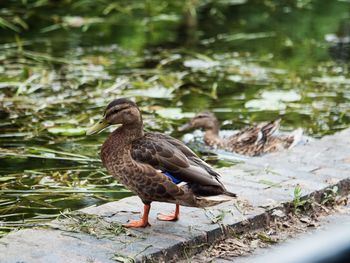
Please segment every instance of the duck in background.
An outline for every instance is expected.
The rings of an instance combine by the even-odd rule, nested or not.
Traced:
[[[245,128],[228,137],[223,138],[219,136],[220,124],[215,115],[209,112],[202,112],[193,117],[188,123],[180,127],[178,131],[187,131],[185,130],[200,128],[204,130],[204,142],[209,146],[221,149],[243,155],[252,156],[258,156],[267,153],[275,152],[294,147],[301,139],[304,131],[300,128],[287,135],[275,135],[279,128],[281,119],[269,122],[260,123],[250,127]]]
[[[327,49],[329,54],[332,59],[339,63],[349,63],[350,59],[350,20],[349,18],[345,18],[340,20],[337,31],[335,34],[327,34],[325,35],[325,39],[330,45],[331,46]]]

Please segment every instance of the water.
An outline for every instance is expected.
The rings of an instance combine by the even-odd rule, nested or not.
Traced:
[[[179,138],[183,135],[175,130],[185,122],[198,111],[212,110],[222,123],[222,129],[238,129],[255,122],[282,118],[282,130],[289,131],[301,126],[309,136],[318,138],[346,128],[350,122],[349,100],[350,96],[350,82],[347,60],[349,50],[346,42],[350,4],[346,1],[246,1],[208,1],[204,4],[193,1],[177,1],[171,4],[163,1],[136,1],[131,5],[122,1],[118,4],[100,4],[96,6],[95,1],[80,1],[70,4],[41,1],[25,4],[10,0],[2,10],[3,16],[11,22],[21,10],[32,10],[24,20],[29,29],[16,34],[12,31],[3,29],[0,50],[0,234],[17,227],[28,227],[57,216],[60,212],[120,199],[131,194],[106,173],[99,160],[98,151],[109,131],[90,137],[84,135],[84,130],[100,117],[106,104],[113,98],[130,97],[136,100],[143,112],[146,130],[165,132]],[[199,146],[193,144],[206,160],[217,166],[229,164]],[[21,24],[13,24],[20,30]]]

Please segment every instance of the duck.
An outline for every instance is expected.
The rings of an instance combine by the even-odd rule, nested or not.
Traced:
[[[119,98],[110,102],[104,111],[102,119],[86,131],[87,135],[95,134],[112,125],[120,125],[108,137],[102,145],[100,155],[104,166],[108,172],[127,188],[140,197],[144,205],[142,218],[122,225],[128,228],[141,228],[149,226],[149,214],[152,202],[163,202],[175,204],[175,212],[168,214],[158,214],[157,220],[168,221],[177,221],[180,216],[180,206],[185,206],[202,208],[212,206],[235,199],[236,194],[229,192],[221,181],[221,176],[208,164],[199,158],[192,150],[179,140],[163,133],[151,132],[144,131],[142,115],[136,103],[126,98]]]
[[[194,116],[190,121],[179,128],[179,131],[185,131],[191,129],[202,129],[205,131],[204,136],[204,143],[215,148],[221,149],[243,155],[250,156],[259,156],[263,154],[281,151],[285,149],[289,149],[295,146],[300,141],[303,132],[302,129],[298,129],[288,135],[283,135],[279,136],[275,135],[280,126],[281,118],[273,121],[259,123],[241,130],[228,137],[224,138],[219,136],[220,124],[218,120],[214,114],[210,112],[201,112]]]

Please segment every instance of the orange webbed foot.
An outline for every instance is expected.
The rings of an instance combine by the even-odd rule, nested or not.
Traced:
[[[124,227],[129,228],[144,228],[148,226],[151,226],[148,222],[142,219],[138,220],[136,220],[129,222],[131,223],[123,224]]]
[[[177,215],[173,212],[174,213],[166,214],[161,214],[163,213],[158,214],[157,219],[163,221],[177,221],[178,219],[178,215]]]
[[[144,212],[142,218],[138,220],[131,221],[130,223],[124,224],[123,225],[124,227],[129,228],[144,228],[151,225],[148,222],[148,217],[150,209],[150,204],[145,204],[144,207]]]
[[[158,214],[157,219],[163,221],[177,221],[179,218],[180,211],[179,210],[179,206],[177,203],[176,208],[175,212],[174,212],[170,214],[161,214],[163,213]]]

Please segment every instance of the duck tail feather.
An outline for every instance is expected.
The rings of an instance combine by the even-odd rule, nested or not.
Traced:
[[[226,202],[234,200],[233,196],[229,196],[226,194],[219,194],[221,195],[207,196],[197,196],[196,198],[197,206],[200,207],[208,207],[220,204]]]
[[[287,148],[290,149],[292,148],[301,142],[303,138],[303,129],[301,128],[299,128],[295,130],[289,135],[289,138],[293,139],[293,141],[289,147]]]
[[[226,191],[222,194],[232,197],[237,197],[237,194],[227,191]]]
[[[262,131],[265,137],[269,136],[273,134],[279,129],[281,120],[280,118],[274,121],[272,121],[267,124],[262,128]]]

